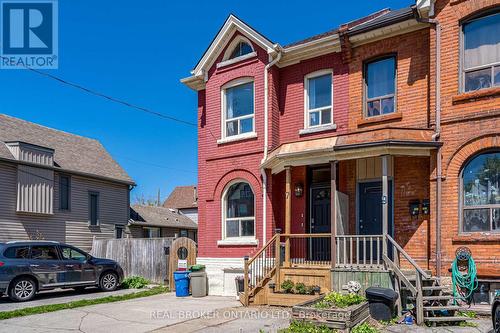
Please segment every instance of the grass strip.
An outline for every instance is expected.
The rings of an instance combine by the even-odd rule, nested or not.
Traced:
[[[93,299],[86,299],[74,301],[66,303],[54,304],[31,307],[9,311],[0,312],[0,320],[3,320],[12,318],[45,313],[87,306],[92,305],[116,302],[151,296],[168,292],[169,288],[162,286],[158,286],[150,289],[133,293],[122,295],[107,296],[105,297]]]

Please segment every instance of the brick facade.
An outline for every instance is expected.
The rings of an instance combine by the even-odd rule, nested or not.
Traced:
[[[269,71],[269,146],[270,152],[286,143],[338,136],[338,143],[353,144],[390,140],[405,140],[415,142],[429,142],[435,128],[435,35],[433,26],[426,26],[412,31],[353,47],[343,37],[342,52],[333,52],[283,67],[274,66]],[[210,258],[239,258],[253,253],[262,245],[264,232],[262,220],[262,180],[260,167],[264,150],[264,69],[269,60],[267,51],[253,43],[257,56],[228,66],[217,68],[216,64],[222,60],[223,50],[208,72],[204,90],[198,91],[199,141],[199,256]],[[463,235],[459,233],[459,193],[461,170],[466,161],[480,151],[500,147],[500,89],[491,89],[471,94],[461,94],[459,88],[459,51],[460,21],[484,9],[500,3],[492,0],[446,1],[437,0],[435,14],[442,27],[441,87],[442,115],[440,139],[443,165],[442,208],[442,242],[443,274],[447,274],[457,246],[470,246],[477,263],[481,263],[480,274],[499,277],[500,235]],[[424,268],[435,269],[436,154],[434,150],[429,156],[394,156],[393,161],[395,240]],[[228,183],[236,179],[244,179],[251,185],[255,196],[255,218],[257,246],[238,246],[216,245],[222,237],[221,196]],[[241,77],[252,77],[254,81],[256,138],[222,144],[216,143],[221,137],[221,86]],[[396,99],[396,113],[367,120],[363,115],[363,67],[366,61],[394,53],[397,60]],[[331,69],[333,73],[333,118],[337,129],[301,136],[299,132],[304,126],[304,75],[323,69]],[[267,240],[276,226],[284,230],[285,177],[284,172],[273,174],[267,169]],[[299,198],[292,196],[292,233],[308,233],[308,167],[301,166],[292,168],[292,184],[303,183],[306,194]],[[349,233],[356,233],[357,186],[355,158],[339,162],[338,190],[349,196]],[[431,215],[409,216],[410,201],[430,199]],[[226,47],[240,32],[236,33],[225,42]]]

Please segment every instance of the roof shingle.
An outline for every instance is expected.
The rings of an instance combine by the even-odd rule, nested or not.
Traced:
[[[197,229],[198,225],[188,217],[163,207],[139,205],[132,205],[130,215],[130,223],[134,225],[165,227],[189,229]]]
[[[6,115],[0,113],[0,158],[6,159],[15,160],[14,156],[10,153],[9,149],[5,146],[5,142],[17,141],[54,149],[54,160],[56,167],[69,172],[72,171],[116,180],[127,183],[134,184],[133,180],[129,176],[98,141],[93,139],[72,134],[43,126]]]
[[[193,208],[198,208],[197,201],[197,188],[193,185],[189,186],[177,186],[168,197],[163,204],[163,207],[168,208],[178,209]]]

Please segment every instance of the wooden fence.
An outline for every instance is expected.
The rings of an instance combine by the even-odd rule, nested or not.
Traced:
[[[135,238],[124,238],[122,239],[110,239],[100,240],[94,239],[93,242],[91,253],[95,257],[111,259],[117,261],[124,270],[125,277],[130,276],[141,276],[155,283],[167,283],[169,274],[168,271],[169,256],[165,254],[165,247],[170,248],[174,238],[133,239]]]

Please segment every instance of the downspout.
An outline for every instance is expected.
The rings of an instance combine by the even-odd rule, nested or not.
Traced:
[[[282,52],[281,47],[279,44],[275,44],[273,47],[278,53],[276,57],[270,62],[265,66],[264,73],[264,155],[261,163],[263,163],[267,160],[268,152],[268,121],[269,117],[268,115],[269,111],[268,102],[269,98],[268,83],[268,72],[271,67],[281,60]],[[263,247],[267,241],[267,203],[266,205],[267,197],[267,177],[266,170],[261,167],[262,187],[263,209]]]
[[[441,133],[441,27],[439,22],[437,19],[425,18],[420,18],[417,13],[417,21],[419,22],[433,24],[435,27],[436,48],[435,52],[436,60],[435,68],[436,66],[435,89],[435,129],[431,139],[434,141],[439,141]],[[435,229],[436,237],[436,273],[439,278],[441,275],[442,262],[441,251],[441,221],[442,209],[441,205],[442,197],[442,157],[441,146],[438,146],[436,160],[436,231]],[[434,8],[431,8],[430,15],[434,15]]]

